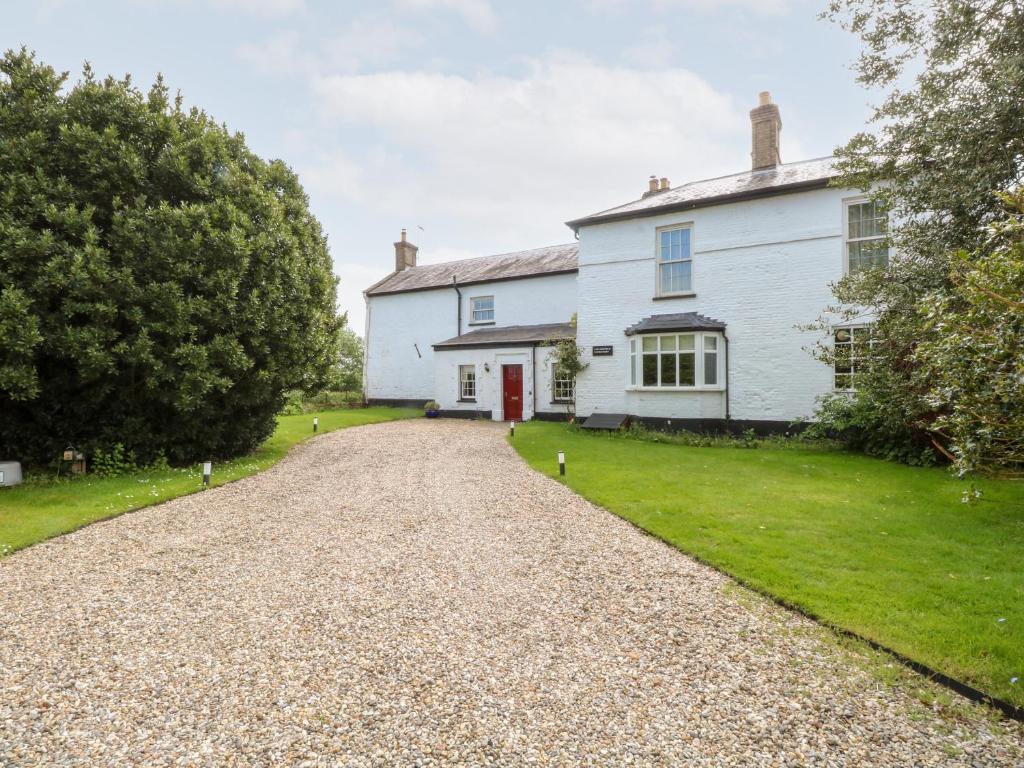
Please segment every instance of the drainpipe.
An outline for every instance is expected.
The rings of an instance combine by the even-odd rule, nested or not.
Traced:
[[[531,363],[532,371],[532,380],[531,384],[532,388],[532,397],[533,409],[532,418],[537,418],[537,377],[536,354],[537,345],[535,343],[532,348],[532,359]]]
[[[368,391],[368,370],[371,314],[371,302],[365,290],[363,293],[365,308],[363,358],[362,375],[361,379],[362,391],[362,398],[365,405]]]
[[[725,344],[725,416],[727,432],[729,431],[730,423],[730,403],[729,380],[729,339],[723,329],[722,333]]]
[[[456,336],[461,336],[461,316],[462,318],[461,303],[462,295],[457,283],[457,276],[453,275],[452,284],[457,294],[457,332]]]

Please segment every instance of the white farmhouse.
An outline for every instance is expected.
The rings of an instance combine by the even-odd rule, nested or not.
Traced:
[[[568,222],[579,244],[435,265],[416,266],[416,249],[403,238],[396,246],[396,271],[366,291],[366,396],[373,403],[439,401],[446,415],[477,414],[496,419],[560,416],[574,386],[550,366],[548,341],[575,333],[588,365],[575,384],[576,414],[616,413],[654,424],[708,430],[726,427],[774,431],[812,413],[819,395],[852,387],[857,360],[849,358],[833,372],[807,353],[819,336],[799,327],[815,320],[834,299],[829,286],[847,271],[884,262],[888,258],[883,219],[858,191],[829,186],[836,173],[832,157],[782,164],[779,155],[780,115],[764,92],[752,112],[752,162],[750,171],[675,187],[653,177],[641,199]],[[848,346],[857,329],[836,328],[835,343]]]
[[[543,414],[564,418],[573,382],[556,379],[550,362],[551,342],[575,334],[571,320],[576,311],[577,277],[577,245],[571,244],[447,263],[416,266],[417,248],[407,241],[405,230],[395,245],[396,271],[364,292],[367,307],[364,375],[367,400],[374,404],[418,405],[435,398],[445,414],[521,421]]]

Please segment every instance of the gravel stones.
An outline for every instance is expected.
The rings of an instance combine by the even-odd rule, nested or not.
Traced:
[[[805,620],[735,587],[730,581],[530,470],[504,442],[504,425],[469,421],[414,420],[335,431],[302,445],[274,468],[251,478],[94,525],[0,560],[0,766],[354,766],[527,765],[856,766],[1021,765],[1022,736],[1017,726],[997,727],[981,715],[957,722],[940,718],[897,689],[882,686]]]

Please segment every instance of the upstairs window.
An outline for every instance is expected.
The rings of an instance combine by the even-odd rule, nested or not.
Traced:
[[[558,403],[569,403],[573,401],[574,395],[574,379],[563,371],[556,367],[553,373],[552,396],[553,402]]]
[[[857,374],[865,369],[868,363],[870,350],[873,345],[870,328],[866,326],[837,328],[834,332],[834,386],[836,390],[855,390]]]
[[[658,281],[657,292],[659,296],[688,293],[692,291],[692,229],[689,225],[658,230]]]
[[[459,365],[460,387],[460,400],[467,401],[475,401],[476,397],[476,386],[475,365]]]
[[[493,323],[495,315],[494,312],[494,296],[471,297],[471,323]]]
[[[886,232],[886,216],[874,202],[867,199],[848,203],[846,207],[846,238],[845,242],[847,270],[850,274],[870,269],[887,267],[889,250]]]

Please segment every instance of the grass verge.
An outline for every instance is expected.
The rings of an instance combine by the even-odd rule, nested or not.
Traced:
[[[514,446],[533,468],[560,480],[586,498],[756,588],[1014,705],[1024,706],[1024,496],[1024,481],[983,479],[964,482],[939,469],[913,468],[844,452],[792,447],[688,447],[573,431],[561,424],[531,422],[517,426]],[[557,450],[566,451],[567,475],[558,479]],[[964,491],[974,487],[982,494],[977,501],[963,503]]]
[[[187,494],[201,489],[201,465],[193,467],[143,471],[109,478],[86,477],[73,480],[35,481],[0,491],[0,557],[51,537],[72,531],[90,523]],[[274,434],[257,449],[248,455],[214,465],[210,485],[217,486],[254,474],[271,466],[284,457],[292,446],[312,436],[312,417],[319,417],[319,433],[350,427],[412,417],[421,414],[419,410],[392,408],[368,408],[355,410],[328,410],[316,413],[279,417]]]

